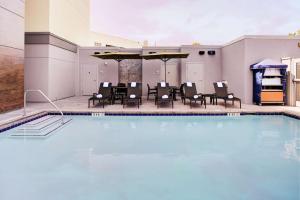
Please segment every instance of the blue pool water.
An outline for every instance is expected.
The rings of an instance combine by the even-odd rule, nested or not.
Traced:
[[[74,116],[72,121],[63,128],[56,131],[48,137],[42,138],[21,137],[17,138],[9,136],[17,130],[11,130],[0,135],[0,200],[146,200],[296,200],[300,200],[300,150],[296,150],[295,145],[296,138],[300,138],[300,121],[283,116],[253,116],[231,117],[220,116],[216,117],[109,117]]]

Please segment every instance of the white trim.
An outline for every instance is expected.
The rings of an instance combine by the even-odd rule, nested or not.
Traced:
[[[221,46],[224,47],[229,46],[233,44],[241,41],[247,39],[268,39],[272,40],[277,39],[296,40],[300,40],[300,36],[290,37],[292,36],[284,35],[246,35],[242,36],[227,43]]]

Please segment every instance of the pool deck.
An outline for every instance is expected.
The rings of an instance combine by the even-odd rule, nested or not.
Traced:
[[[144,99],[142,104],[139,109],[135,106],[126,106],[124,109],[123,106],[119,104],[109,105],[105,105],[105,107],[99,106],[88,108],[88,96],[80,96],[78,97],[72,97],[56,101],[55,100],[55,104],[64,112],[96,112],[105,113],[138,113],[161,114],[192,114],[199,113],[203,114],[214,113],[248,112],[246,113],[269,112],[286,112],[284,113],[300,116],[300,107],[278,106],[264,106],[250,105],[242,104],[242,109],[239,109],[237,102],[234,107],[229,103],[226,109],[222,101],[219,102],[219,105],[210,105],[209,102],[206,109],[202,106],[193,106],[191,109],[189,105],[190,104],[184,105],[180,100],[174,101],[174,108],[168,106],[157,108],[153,99],[148,101]],[[51,104],[47,103],[27,103],[27,115],[34,115],[43,112],[56,111]],[[20,109],[9,112],[0,114],[0,125],[10,123],[23,118],[23,109]]]

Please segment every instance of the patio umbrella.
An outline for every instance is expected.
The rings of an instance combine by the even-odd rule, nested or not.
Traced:
[[[156,53],[151,53],[142,55],[141,57],[147,60],[159,59],[163,61],[164,62],[165,72],[165,82],[166,80],[166,65],[168,60],[173,59],[186,58],[190,55],[188,53],[172,52],[154,52]]]
[[[106,52],[102,53],[98,52],[96,52],[91,56],[106,60],[114,60],[118,62],[118,67],[120,70],[120,63],[122,60],[131,59],[142,59],[142,58],[139,53],[127,52]]]

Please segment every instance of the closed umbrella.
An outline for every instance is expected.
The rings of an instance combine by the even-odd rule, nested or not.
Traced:
[[[171,60],[169,59],[175,59],[186,58],[190,55],[188,53],[174,52],[154,52],[156,53],[151,53],[142,55],[141,57],[147,60],[151,60],[158,59],[162,60],[164,62],[165,72],[165,83],[166,81],[166,67],[167,61]]]

